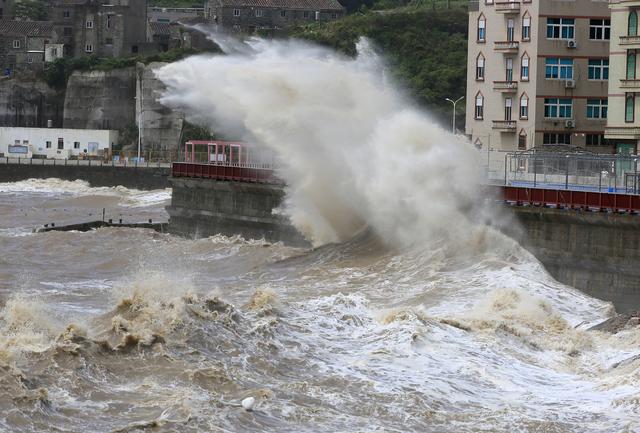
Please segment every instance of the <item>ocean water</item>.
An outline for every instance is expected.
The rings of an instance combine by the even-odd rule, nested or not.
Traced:
[[[110,215],[122,214],[133,221],[166,218],[167,191],[144,192],[117,188],[92,188],[83,183],[54,180],[33,180],[0,186],[0,432],[602,432],[640,432],[640,332],[637,328],[612,335],[586,330],[612,315],[612,306],[553,280],[536,260],[512,240],[485,226],[470,227],[462,245],[441,233],[427,242],[392,245],[368,229],[345,241],[307,250],[223,235],[194,241],[141,229],[106,228],[87,232],[31,233],[32,227],[55,220],[58,224],[81,221],[105,208]],[[239,402],[251,395],[257,400],[253,411],[244,411]]]

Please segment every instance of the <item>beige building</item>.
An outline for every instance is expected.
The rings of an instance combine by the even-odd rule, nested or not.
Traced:
[[[610,6],[612,29],[610,47],[610,65],[611,69],[608,92],[608,99],[610,103],[609,117],[607,121],[605,136],[615,149],[616,153],[628,154],[630,153],[637,154],[640,137],[640,99],[637,95],[640,91],[640,77],[638,66],[637,56],[640,49],[640,37],[638,31],[638,16],[640,8],[640,0],[611,0]]]
[[[488,151],[505,151],[524,150],[543,145],[567,145],[585,147],[593,151],[610,153],[612,149],[603,138],[608,109],[609,42],[611,29],[608,2],[600,0],[564,0],[508,1],[482,0],[470,5],[469,24],[466,130],[476,147]]]

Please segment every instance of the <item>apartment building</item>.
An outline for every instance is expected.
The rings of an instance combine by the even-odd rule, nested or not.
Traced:
[[[638,16],[640,12],[640,0],[610,0],[610,7],[612,28],[611,32],[610,53],[610,76],[608,92],[609,108],[605,137],[612,145],[617,153],[624,154],[637,154],[640,137],[640,112],[639,107],[640,79],[637,57],[640,50],[640,36],[638,32]]]
[[[469,27],[466,132],[478,149],[502,151],[526,150],[534,147],[560,145],[580,146],[599,153],[612,153],[612,148],[604,135],[608,112],[609,42],[611,35],[611,24],[608,3],[602,0],[571,0],[507,1],[481,0],[469,7]]]

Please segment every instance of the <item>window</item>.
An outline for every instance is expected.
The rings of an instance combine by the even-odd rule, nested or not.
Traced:
[[[78,141],[74,142],[74,149],[79,149],[80,147],[80,142],[76,142]]]
[[[505,81],[509,81],[507,82],[513,81],[513,60],[512,58],[509,58],[505,59]]]
[[[608,102],[606,98],[602,99],[587,99],[587,118],[594,119],[607,119],[607,114]]]
[[[240,15],[240,9],[234,9],[233,12],[233,16],[235,17],[239,17]]]
[[[304,11],[303,14],[303,18],[308,19],[309,17],[309,11]]]
[[[281,11],[280,12],[280,17],[285,18],[286,16],[286,12],[287,11],[283,10]]]
[[[28,58],[27,56],[27,63],[32,64],[33,62],[33,58],[29,56]]]
[[[569,98],[544,98],[544,118],[571,118],[572,112],[572,100]]]
[[[258,17],[262,17],[263,15],[263,10],[259,9],[256,9],[255,12],[255,16]]]
[[[476,64],[476,80],[480,81],[484,81],[485,71],[485,59],[481,52],[477,57]]]
[[[134,55],[135,54],[139,52],[139,49],[137,45],[132,45],[131,47],[131,51]]]
[[[574,39],[575,24],[575,20],[572,18],[547,18],[547,39]]]
[[[49,149],[51,148],[52,144],[52,142],[50,141],[46,141],[46,148]]]
[[[63,10],[63,18],[67,19],[70,18],[70,12],[69,10],[65,10],[64,12]]]
[[[63,36],[72,36],[72,28],[70,27],[64,27],[63,30]]]
[[[21,143],[22,142],[18,139],[19,140],[14,140],[14,144],[15,146],[19,146]]]
[[[109,14],[106,19],[106,26],[107,28],[111,28],[112,26],[112,18],[113,16]]]
[[[608,80],[609,74],[609,59],[588,59],[588,80]]]
[[[485,16],[481,15],[478,19],[477,34],[477,41],[480,42],[485,42],[486,40],[486,21]]]
[[[512,42],[513,42],[515,38],[515,34],[514,21],[513,19],[508,19],[507,24],[507,41]]]
[[[630,123],[634,122],[635,101],[635,97],[633,93],[627,93],[625,96],[625,121],[626,123]]]
[[[521,66],[520,77],[522,81],[528,81],[529,79],[529,60],[530,60],[527,54],[526,53],[522,56],[521,61]]]
[[[63,150],[64,148],[64,139],[62,138],[58,138],[58,150]]]
[[[86,23],[86,28],[89,29],[93,28],[93,21],[91,20],[87,20]]]
[[[518,139],[518,149],[521,150],[526,150],[526,147],[527,137],[526,133],[523,128],[520,133]]]
[[[484,99],[481,93],[476,94],[475,114],[475,118],[478,119],[483,119],[483,107]]]
[[[85,52],[89,53],[93,52],[93,46],[90,44],[86,44],[85,48]]]
[[[553,58],[546,58],[545,65],[546,65],[545,74],[545,78],[550,79],[573,79],[573,59]]]
[[[638,24],[637,13],[634,9],[629,13],[628,22],[628,30],[627,35],[630,36],[637,36],[637,28]]]
[[[586,145],[589,146],[608,146],[609,144],[608,140],[606,140],[602,134],[586,134]]]
[[[58,55],[58,49],[56,48],[51,48],[51,54],[53,57],[57,57]]]
[[[527,15],[529,14],[525,14],[525,15],[522,19],[522,40],[530,40],[531,36],[531,20],[530,16]]]
[[[105,38],[105,45],[113,45],[113,38]]]
[[[526,94],[522,94],[521,98],[520,99],[520,108],[519,117],[522,119],[527,119],[528,117],[528,97]]]
[[[21,41],[19,40],[13,40],[13,48],[15,49],[19,49],[21,46]]]
[[[571,145],[571,134],[563,133],[543,133],[543,145],[554,145],[558,144]]]
[[[510,98],[506,98],[505,100],[504,113],[504,120],[507,121],[511,121],[512,119],[512,99]]]
[[[633,50],[628,50],[627,53],[626,77],[626,79],[635,79],[636,77],[636,52]]]
[[[331,19],[335,19],[337,18],[337,14],[336,13],[332,13],[331,15]]]
[[[610,19],[590,19],[589,39],[594,40],[610,40]]]

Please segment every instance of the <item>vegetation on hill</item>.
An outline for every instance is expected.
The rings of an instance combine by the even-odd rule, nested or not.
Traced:
[[[437,119],[447,125],[450,120],[452,107],[444,98],[456,99],[465,94],[466,81],[467,13],[464,8],[440,9],[436,10],[408,6],[383,13],[373,12],[349,15],[343,19],[327,23],[315,23],[293,29],[291,35],[327,46],[351,56],[356,54],[356,42],[362,36],[370,38],[381,51],[397,81],[406,88],[408,94],[420,105],[426,108]],[[462,127],[464,110],[461,106],[458,110],[458,128]]]
[[[48,2],[45,0],[17,0],[13,6],[12,15],[17,19],[24,20],[43,21],[47,19],[48,11]]]

